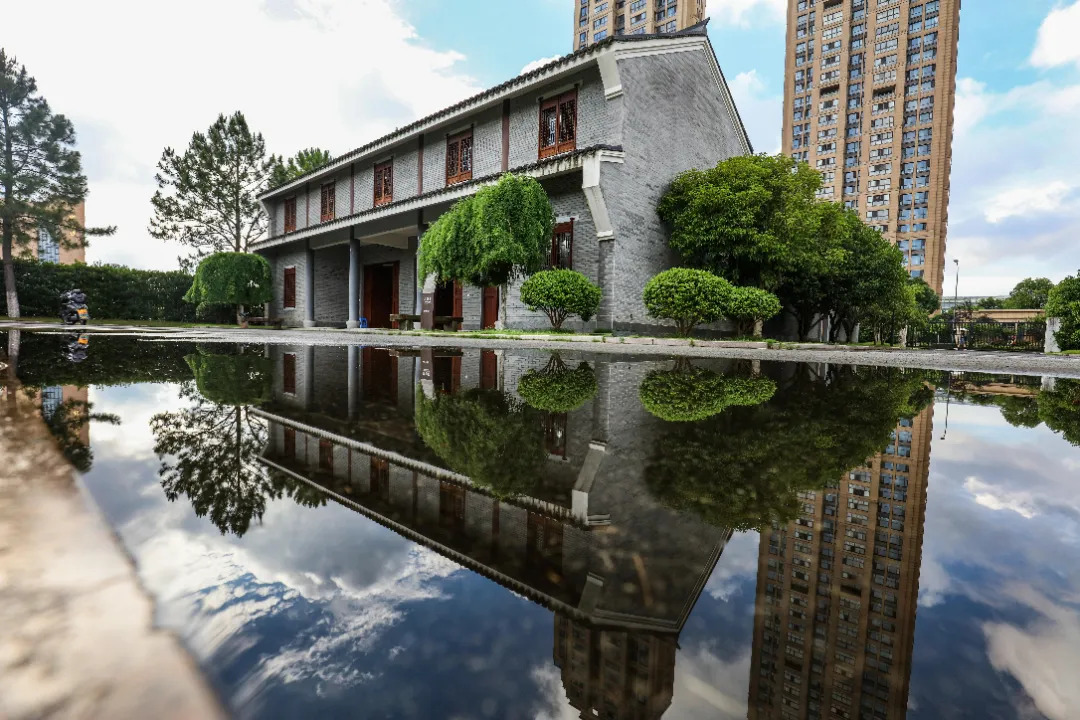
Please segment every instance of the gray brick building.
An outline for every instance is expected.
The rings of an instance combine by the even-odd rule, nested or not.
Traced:
[[[579,271],[601,286],[605,296],[598,316],[583,328],[634,331],[658,328],[643,307],[641,296],[646,280],[675,263],[655,206],[673,177],[686,169],[711,167],[723,159],[753,151],[703,24],[679,34],[621,36],[607,40],[550,63],[389,134],[261,196],[271,220],[269,236],[253,247],[273,264],[275,294],[269,313],[291,325],[356,326],[362,318],[372,327],[389,327],[391,313],[419,314],[422,279],[417,276],[417,253],[424,230],[456,201],[495,181],[505,171],[533,176],[547,189],[556,219],[552,263]],[[547,318],[522,306],[515,286],[509,287],[504,303],[497,288],[445,287],[435,291],[435,315],[463,316],[465,329],[495,326],[522,328],[547,326]]]

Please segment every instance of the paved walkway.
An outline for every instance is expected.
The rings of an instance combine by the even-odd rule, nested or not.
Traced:
[[[232,342],[301,345],[347,345],[352,344],[405,347],[469,347],[501,349],[541,349],[627,355],[738,358],[755,360],[885,366],[1024,375],[1049,375],[1080,379],[1080,357],[1026,353],[938,350],[907,350],[861,346],[837,346],[809,343],[786,343],[770,346],[762,342],[687,340],[675,338],[640,338],[592,335],[490,334],[410,332],[372,329],[342,330],[329,328],[287,329],[158,328],[143,326],[101,326],[81,327],[74,331],[191,340],[202,342]],[[28,324],[0,323],[0,331],[15,327],[27,330],[73,332],[56,324]]]

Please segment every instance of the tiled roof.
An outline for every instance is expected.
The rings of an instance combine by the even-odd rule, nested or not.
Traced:
[[[264,245],[268,246],[281,244],[293,236],[323,227],[337,224],[347,220],[358,220],[367,215],[384,212],[397,206],[435,198],[448,192],[496,180],[505,173],[500,171],[491,174],[440,188],[389,203],[377,206],[285,233],[271,237],[252,246],[255,251]],[[540,160],[536,162],[510,169],[509,172],[516,173],[528,172],[569,159],[601,151],[623,152],[622,146],[606,145],[601,144],[575,150]]]
[[[407,136],[419,128],[443,117],[450,116],[467,107],[515,86],[527,84],[534,79],[552,70],[582,57],[592,55],[614,44],[695,35],[705,36],[708,19],[677,33],[646,34],[613,36],[592,45],[580,49],[461,101],[455,104],[399,128],[362,146],[334,158],[325,165],[307,172],[285,183],[290,185],[301,179],[324,171],[326,167],[362,155],[380,145],[397,138]],[[277,192],[283,185],[267,190],[260,194],[261,199]]]

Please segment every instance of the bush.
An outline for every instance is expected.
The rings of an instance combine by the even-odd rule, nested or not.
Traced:
[[[722,376],[712,371],[685,364],[668,371],[652,371],[646,377],[639,388],[639,397],[645,409],[658,418],[670,422],[696,422],[715,415],[732,406],[752,406],[768,401],[776,391],[776,384],[769,378],[743,378]]]
[[[261,305],[272,299],[272,273],[269,263],[264,257],[253,253],[221,252],[209,256],[200,262],[190,288],[183,299],[198,306],[205,304],[241,306]]]
[[[756,324],[767,320],[778,314],[782,309],[781,303],[777,296],[764,290],[753,287],[734,287],[723,314],[736,324],[736,333],[740,336],[752,335]]]
[[[1056,317],[1061,319],[1060,329],[1055,334],[1055,338],[1061,350],[1073,350],[1080,349],[1080,272],[1076,277],[1070,276],[1064,279],[1050,291],[1045,310],[1047,318]]]
[[[697,325],[715,322],[722,318],[734,289],[727,281],[706,271],[683,268],[674,268],[657,274],[646,284],[643,294],[643,300],[650,317],[673,320],[679,335],[688,336]]]
[[[594,372],[587,363],[583,362],[575,369],[567,368],[556,355],[548,366],[540,371],[530,370],[522,376],[518,383],[517,392],[528,405],[538,410],[554,413],[566,413],[578,409],[596,394],[598,386]]]
[[[554,329],[560,329],[564,321],[571,315],[577,315],[586,322],[594,316],[601,302],[602,291],[583,274],[572,270],[559,269],[542,271],[533,275],[524,282],[520,291],[521,301],[532,310],[540,310],[545,313]]]
[[[195,307],[182,300],[192,283],[192,275],[178,271],[157,271],[139,270],[113,265],[60,264],[18,259],[15,263],[16,283],[22,314],[27,317],[55,317],[59,312],[59,294],[73,288],[81,288],[87,295],[87,301],[92,318],[149,321],[192,322],[196,320]],[[0,276],[0,289],[4,281]]]

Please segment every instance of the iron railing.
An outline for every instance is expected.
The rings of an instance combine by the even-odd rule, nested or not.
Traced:
[[[1046,321],[1009,322],[951,321],[933,321],[922,328],[911,328],[908,337],[908,345],[912,347],[933,348],[957,348],[962,333],[966,349],[971,350],[1027,351],[1043,352],[1045,345]]]

